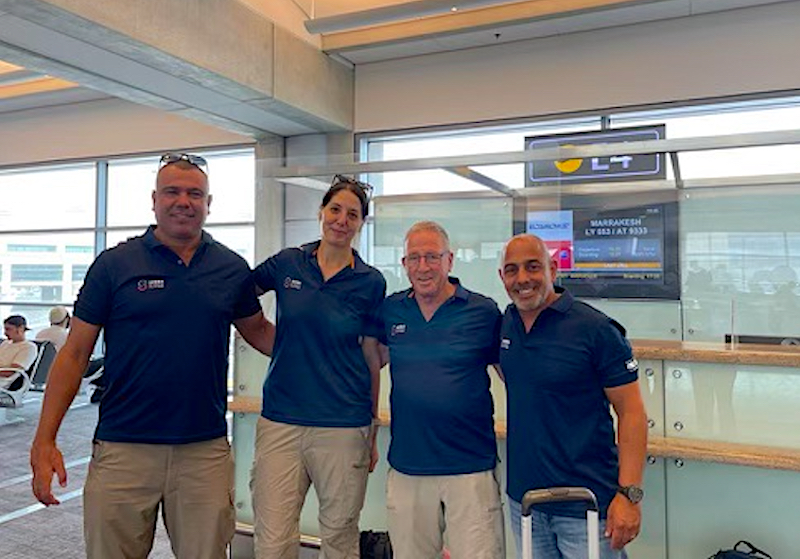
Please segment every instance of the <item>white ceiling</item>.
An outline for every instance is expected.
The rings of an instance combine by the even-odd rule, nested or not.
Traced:
[[[481,7],[454,14],[436,15],[408,21],[393,22],[367,29],[368,35],[362,30],[345,31],[323,35],[323,48],[331,54],[356,65],[433,53],[457,50],[625,25],[676,18],[792,0],[558,0],[515,0],[482,0]],[[0,62],[0,113],[107,98],[108,94]],[[344,14],[369,16],[370,10],[387,6],[429,7],[434,4],[441,4],[442,0],[416,0],[412,2],[397,0],[283,0],[293,3],[308,16],[325,17]],[[523,20],[503,20],[497,14],[520,12],[539,6],[549,6],[550,11],[538,17],[530,17]],[[595,6],[592,8],[574,9],[575,6]],[[470,25],[454,24],[459,19]],[[461,0],[449,0],[455,5]]]
[[[433,16],[410,21],[400,21],[364,29],[331,33],[323,36],[323,50],[355,64],[361,64],[433,53],[457,50],[587,31],[605,28],[700,15],[793,0],[561,0],[557,2],[546,0],[535,0],[510,2],[498,0],[495,5],[467,10],[458,13]],[[411,2],[352,0],[317,0],[317,11],[323,4],[326,8],[335,6],[337,10],[363,5],[406,4],[410,5],[437,1],[431,0]],[[532,14],[540,7],[540,14],[520,19],[503,19],[505,14]],[[459,0],[451,0],[455,5]]]

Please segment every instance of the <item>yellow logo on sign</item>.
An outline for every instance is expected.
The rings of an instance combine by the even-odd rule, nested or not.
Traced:
[[[553,161],[555,166],[561,173],[570,174],[576,172],[581,166],[583,162],[583,159],[577,158],[557,161]],[[560,147],[574,147],[568,144]]]

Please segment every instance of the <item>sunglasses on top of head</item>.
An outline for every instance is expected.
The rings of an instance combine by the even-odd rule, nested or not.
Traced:
[[[365,182],[359,181],[351,177],[345,176],[347,175],[335,174],[331,186],[344,183],[345,184],[351,184],[356,186],[361,189],[364,193],[368,202],[371,200],[373,192],[373,186]]]
[[[181,161],[185,161],[201,170],[204,174],[208,175],[208,164],[206,159],[198,155],[183,153],[166,153],[160,157],[159,169],[167,165]]]

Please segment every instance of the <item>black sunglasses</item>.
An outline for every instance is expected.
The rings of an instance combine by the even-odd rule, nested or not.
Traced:
[[[167,165],[181,161],[185,161],[199,169],[207,175],[208,175],[208,164],[206,159],[198,155],[183,153],[166,153],[160,157],[159,169]]]
[[[337,174],[333,178],[331,186],[343,183],[346,184],[351,184],[361,189],[364,193],[368,203],[371,199],[374,190],[373,186],[365,182],[359,181],[351,177],[345,175]]]

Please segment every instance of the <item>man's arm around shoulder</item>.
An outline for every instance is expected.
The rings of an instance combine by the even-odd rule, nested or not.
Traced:
[[[57,474],[61,487],[65,486],[68,481],[62,455],[56,444],[56,436],[62,421],[79,388],[82,378],[100,331],[100,326],[93,325],[74,317],[66,344],[58,354],[48,377],[39,424],[31,449],[31,465],[33,473],[32,485],[34,494],[39,501],[48,506],[60,503],[52,494],[51,486],[53,474]]]

